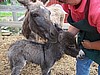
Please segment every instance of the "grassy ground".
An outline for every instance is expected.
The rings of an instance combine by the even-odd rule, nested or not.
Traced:
[[[12,16],[12,12],[0,12],[0,17],[5,17]],[[24,14],[23,12],[19,12],[18,14],[17,12],[17,16],[20,16]]]
[[[8,19],[11,19],[13,14],[11,13],[13,12],[0,12],[0,21],[10,21]],[[25,12],[21,12],[17,13],[17,18],[25,14],[23,13]],[[7,19],[5,19],[6,17]]]

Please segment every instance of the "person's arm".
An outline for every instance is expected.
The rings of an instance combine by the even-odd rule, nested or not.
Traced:
[[[94,13],[94,8],[93,10],[89,11],[93,14],[89,17],[89,21],[90,25],[96,25],[97,30],[99,33],[100,35],[100,11],[99,13],[100,9],[95,9],[97,11],[95,12]],[[82,44],[84,47],[85,48],[89,49],[100,50],[100,40],[92,42],[91,42],[88,40],[83,40]],[[98,3],[95,7],[93,6],[91,6],[92,9],[92,7],[95,8],[98,8]],[[91,18],[91,16],[92,16],[92,17]],[[94,37],[95,37],[95,36],[94,35]]]
[[[82,45],[85,47],[83,48],[91,49],[100,50],[100,41],[97,41],[91,42],[87,40],[83,40]]]
[[[75,28],[74,26],[70,25],[68,29],[68,32],[72,33],[74,36],[79,32],[79,29]],[[68,4],[63,4],[60,6],[62,6],[64,11],[68,13],[69,13],[69,11]],[[68,18],[68,14],[66,14],[66,20]]]
[[[79,29],[78,29],[73,26],[69,26],[68,31],[69,32],[73,34],[75,36],[79,31]]]

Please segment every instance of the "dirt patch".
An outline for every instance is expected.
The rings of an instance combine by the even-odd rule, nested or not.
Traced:
[[[0,75],[10,75],[11,71],[9,65],[9,63],[7,57],[7,49],[9,48],[10,44],[16,41],[17,40],[24,39],[24,37],[22,36],[0,36]],[[60,59],[62,60],[57,61],[53,67],[52,68],[52,72],[51,70],[52,74],[50,75],[75,75],[76,71],[75,69],[76,63],[75,65],[76,61],[75,58],[70,57],[70,56],[65,55]],[[37,65],[30,63],[28,63],[23,69],[21,73],[21,75],[40,75],[41,73],[40,67]],[[91,70],[90,73],[91,71],[90,75],[97,75],[97,66],[99,66],[95,63],[94,62],[91,66]]]

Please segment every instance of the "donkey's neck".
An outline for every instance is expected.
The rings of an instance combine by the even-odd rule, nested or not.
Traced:
[[[45,50],[50,50],[48,51],[52,53],[52,55],[53,59],[54,57],[54,61],[56,61],[60,59],[64,53],[63,49],[61,48],[60,43],[56,42],[58,43],[50,43],[46,44],[46,48],[49,48]]]

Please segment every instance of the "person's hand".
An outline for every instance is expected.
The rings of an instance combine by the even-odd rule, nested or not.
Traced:
[[[84,48],[88,49],[92,49],[91,42],[88,40],[83,40],[83,42],[81,42]]]

